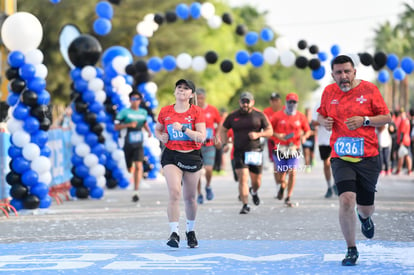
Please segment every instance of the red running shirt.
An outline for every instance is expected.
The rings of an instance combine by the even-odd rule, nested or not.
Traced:
[[[331,84],[326,87],[322,95],[321,104],[317,111],[324,117],[332,117],[334,120],[330,142],[330,147],[335,148],[335,144],[338,138],[363,138],[363,153],[362,157],[372,157],[378,155],[378,140],[375,131],[375,127],[366,126],[362,126],[355,130],[349,130],[345,123],[346,119],[355,116],[372,116],[389,114],[389,110],[381,94],[375,85],[367,81],[361,80],[360,84],[356,87],[347,92],[341,91],[336,83]],[[336,151],[332,149],[332,157],[339,157]]]
[[[288,145],[292,143],[296,146],[300,148],[301,140],[301,133],[309,131],[310,129],[308,121],[305,115],[297,111],[294,115],[287,115],[283,109],[273,114],[271,121],[272,126],[275,133],[293,134],[293,137],[286,140],[280,140],[273,136],[272,137],[273,143],[274,141],[275,146],[279,145]]]
[[[196,142],[180,131],[177,131],[173,129],[172,125],[174,122],[178,122],[192,130],[196,130],[195,128],[195,124],[200,123],[205,123],[205,117],[203,112],[201,108],[195,105],[190,105],[190,108],[186,112],[182,113],[177,113],[174,109],[174,105],[169,105],[162,108],[158,116],[158,122],[163,125],[165,132],[169,134],[169,141],[165,145],[168,149],[173,150],[197,150],[201,148],[202,143]]]
[[[219,112],[217,108],[211,105],[207,104],[206,108],[202,108],[202,109],[204,113],[206,125],[206,141],[205,146],[210,146],[214,145],[214,142],[216,133],[216,129],[217,125],[219,125],[221,121],[221,117]]]

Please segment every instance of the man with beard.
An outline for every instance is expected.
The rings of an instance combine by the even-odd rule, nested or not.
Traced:
[[[341,229],[347,245],[347,252],[345,257],[342,261],[342,265],[347,266],[355,265],[359,255],[356,245],[356,216],[360,220],[362,234],[369,239],[374,237],[374,224],[371,218],[374,212],[374,202],[377,183],[380,171],[378,145],[378,140],[374,129],[391,122],[390,112],[378,88],[372,83],[355,78],[356,72],[353,61],[349,56],[339,55],[331,62],[332,76],[336,83],[328,85],[323,92],[320,106],[318,110],[318,122],[327,129],[332,131],[330,142],[332,149],[331,167],[339,197],[339,220]]]
[[[227,116],[220,128],[220,137],[221,141],[227,141],[227,130],[232,129],[234,134],[233,141],[234,150],[233,154],[235,166],[235,170],[239,181],[239,196],[243,206],[239,214],[246,214],[250,212],[250,207],[248,204],[248,193],[250,192],[254,204],[259,206],[260,202],[258,194],[262,179],[262,162],[263,158],[262,154],[263,149],[261,143],[260,138],[269,138],[273,132],[272,128],[266,116],[260,111],[253,108],[255,102],[252,94],[248,92],[242,92],[239,102],[240,108],[234,111]],[[248,187],[248,181],[250,175],[251,187]]]

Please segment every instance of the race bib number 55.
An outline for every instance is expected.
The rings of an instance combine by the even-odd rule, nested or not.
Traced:
[[[340,137],[342,138],[338,138],[334,145],[334,149],[338,156],[349,156],[360,157],[364,155],[364,138],[348,137]]]
[[[181,131],[178,131],[174,130],[172,124],[168,124],[170,125],[167,125],[167,129],[169,136],[169,140],[182,141],[187,141],[191,140],[186,134]],[[188,127],[190,130],[191,128],[191,124],[182,124],[182,125]]]

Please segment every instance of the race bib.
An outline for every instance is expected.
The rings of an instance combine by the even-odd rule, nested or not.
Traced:
[[[213,129],[211,128],[206,128],[206,140],[209,140],[213,138]]]
[[[128,134],[127,139],[128,137],[128,143],[131,144],[135,144],[142,143],[143,141],[143,132],[139,130],[137,131],[129,131]]]
[[[172,124],[168,124],[170,125],[167,125],[167,129],[169,136],[169,140],[180,141],[189,141],[191,140],[186,134],[181,131],[174,130]],[[187,127],[190,129],[192,129],[191,124],[182,124],[182,125]]]
[[[261,165],[262,163],[262,152],[259,152],[253,151],[251,152],[245,152],[244,161],[245,164],[250,165]]]
[[[340,137],[342,138],[338,138],[334,145],[334,149],[338,156],[349,156],[360,157],[364,155],[364,138],[346,137]]]

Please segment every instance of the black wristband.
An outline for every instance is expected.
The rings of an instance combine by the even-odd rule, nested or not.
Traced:
[[[187,126],[183,125],[181,129],[182,133],[186,133],[184,132],[189,128]]]

